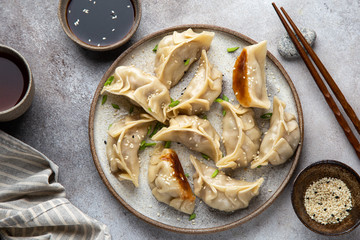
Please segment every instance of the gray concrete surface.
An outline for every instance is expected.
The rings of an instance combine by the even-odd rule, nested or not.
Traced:
[[[296,173],[311,163],[324,159],[335,159],[345,162],[360,173],[360,162],[301,60],[287,61],[280,56],[276,49],[277,42],[284,30],[269,1],[264,0],[244,1],[221,1],[209,0],[187,1],[171,1],[143,0],[143,14],[139,29],[131,41],[120,49],[105,53],[90,52],[75,45],[65,34],[61,28],[57,16],[58,0],[0,0],[0,43],[17,49],[27,60],[32,68],[36,89],[34,101],[28,112],[17,120],[0,124],[1,129],[34,147],[54,161],[60,168],[60,182],[65,186],[68,198],[84,212],[109,226],[114,239],[302,239],[359,239],[360,228],[342,237],[325,237],[312,232],[302,225],[292,209],[290,198],[291,183],[271,207],[256,218],[236,228],[219,233],[195,236],[180,234],[166,231],[147,224],[130,213],[111,195],[101,180],[94,166],[89,148],[88,131],[88,117],[91,100],[99,81],[109,66],[123,50],[150,33],[171,26],[196,23],[211,24],[229,28],[242,33],[258,41],[267,39],[269,49],[280,61],[294,82],[302,103],[305,122],[305,135],[303,151]],[[283,5],[299,26],[309,27],[317,31],[317,38],[314,48],[358,115],[360,115],[360,104],[358,98],[360,94],[360,48],[358,44],[360,37],[360,1],[349,0],[337,1],[310,1],[282,0],[277,2],[278,7]]]

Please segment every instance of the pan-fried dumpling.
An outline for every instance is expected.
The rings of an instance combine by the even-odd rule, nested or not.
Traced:
[[[269,109],[270,107],[270,102],[268,98],[266,87],[265,67],[265,63],[267,50],[267,41],[262,41],[260,43],[246,47],[242,51],[240,55],[237,59],[234,67],[233,74],[233,90],[236,97],[240,104],[245,107],[255,107]]]
[[[263,177],[254,182],[250,182],[234,179],[226,175],[221,171],[214,177],[216,169],[198,161],[195,157],[191,156],[189,157],[197,172],[193,176],[195,195],[202,199],[205,203],[211,207],[219,210],[228,212],[247,207],[251,199],[259,194],[259,189],[264,180]]]
[[[151,115],[157,120],[161,122],[166,122],[166,112],[170,103],[171,103],[169,91],[156,77],[146,73],[137,68],[133,66],[121,66],[116,68],[113,81],[112,80],[111,84],[103,87],[102,93],[106,91],[112,94],[125,96],[129,98],[134,104],[142,107],[145,111]]]
[[[218,161],[216,165],[219,169],[226,168],[246,167],[252,160],[256,156],[259,149],[261,133],[254,119],[254,113],[252,109],[239,106],[235,106],[225,100],[220,102],[227,114],[223,118],[223,131],[222,136],[225,149],[227,155]]]
[[[222,88],[222,73],[214,67],[209,61],[205,50],[202,50],[202,55],[201,55],[199,68],[197,72],[182,96],[179,100],[181,102],[176,106],[168,109],[168,116],[173,117],[179,114],[193,115],[197,115],[205,111],[209,110],[212,103],[218,97],[221,92]]]
[[[120,180],[131,180],[135,186],[138,187],[139,166],[138,151],[141,143],[144,139],[150,125],[155,122],[154,118],[147,114],[141,114],[139,115],[127,116],[119,121],[112,124],[108,132],[107,146],[106,150],[111,172]]]
[[[251,168],[255,168],[261,165],[267,165],[269,161],[273,165],[277,165],[281,164],[285,162],[292,156],[296,149],[299,143],[300,139],[300,131],[299,126],[294,115],[285,111],[286,104],[280,100],[275,96],[273,104],[273,112],[272,116],[270,120],[270,127],[268,131],[264,137],[260,146],[260,153],[258,157],[251,163]]]
[[[176,152],[171,149],[164,148],[163,144],[157,144],[153,153],[152,154],[148,170],[148,177],[149,185],[152,191],[152,193],[158,201],[163,202],[178,210],[188,214],[193,213],[195,206],[195,197],[188,182]]]
[[[208,156],[216,162],[220,159],[222,154],[220,150],[220,144],[219,142],[220,138],[218,134],[208,120],[202,119],[196,116],[179,115],[180,116],[170,119],[170,124],[168,128],[164,127],[152,137],[153,140],[160,141],[172,141],[179,142],[183,144],[192,150],[200,152]]]
[[[189,29],[181,33],[175,32],[171,35],[165,37],[159,42],[155,60],[155,74],[159,79],[168,89],[177,84],[184,74],[189,68],[193,62],[199,59],[202,49],[208,50],[214,36],[213,32],[204,31],[200,33],[196,33],[191,29]]]

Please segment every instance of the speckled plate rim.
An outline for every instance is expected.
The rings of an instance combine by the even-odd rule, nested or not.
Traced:
[[[125,201],[117,193],[111,185],[105,175],[101,166],[96,152],[94,138],[94,119],[96,106],[102,87],[107,79],[122,60],[131,52],[142,44],[158,36],[175,31],[181,31],[189,28],[220,31],[221,32],[232,35],[249,43],[250,44],[255,44],[257,42],[242,34],[232,30],[214,25],[198,24],[192,24],[188,25],[181,25],[168,28],[158,31],[147,36],[137,42],[121,54],[108,69],[101,80],[95,92],[91,106],[89,117],[89,136],[91,152],[93,157],[94,163],[99,174],[106,186],[116,199],[127,209],[136,216],[148,223],[161,228],[175,232],[193,234],[212,233],[230,229],[240,225],[248,221],[257,216],[272,204],[281,193],[289,182],[295,170],[298,163],[303,144],[304,128],[303,114],[299,97],[294,85],[289,76],[278,60],[268,51],[267,55],[279,69],[289,85],[295,101],[298,115],[298,119],[301,136],[300,142],[294,155],[292,164],[286,177],[275,192],[264,204],[248,215],[238,220],[226,225],[208,228],[194,229],[176,227],[158,222],[140,213],[134,209]]]
[[[334,160],[321,160],[314,163],[313,163],[301,170],[294,180],[291,192],[291,200],[294,211],[301,222],[309,229],[316,233],[329,236],[337,236],[349,233],[355,229],[360,225],[360,221],[359,221],[351,227],[348,229],[342,232],[336,233],[328,233],[321,231],[318,230],[312,227],[301,217],[300,218],[299,212],[300,210],[294,206],[294,189],[298,183],[298,178],[299,180],[300,176],[310,169],[319,165],[325,164],[332,165],[336,165],[336,166],[344,169],[355,176],[359,183],[360,181],[360,177],[356,171],[352,168],[344,163]]]

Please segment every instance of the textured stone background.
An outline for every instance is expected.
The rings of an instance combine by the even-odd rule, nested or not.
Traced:
[[[36,88],[34,101],[28,112],[17,120],[0,124],[0,128],[42,152],[56,163],[60,168],[60,181],[66,188],[68,198],[85,213],[103,222],[109,226],[114,239],[245,239],[328,239],[308,230],[297,218],[292,208],[290,199],[291,183],[271,207],[256,218],[234,229],[219,233],[195,236],[174,233],[159,229],[144,222],[127,211],[109,192],[101,180],[94,166],[89,148],[88,133],[88,117],[91,100],[99,81],[109,66],[123,50],[150,33],[171,26],[196,23],[211,24],[229,28],[242,33],[258,41],[267,39],[269,49],[280,61],[292,79],[297,89],[303,107],[305,123],[305,134],[304,145],[299,165],[295,174],[311,163],[323,159],[335,159],[345,162],[359,172],[360,162],[301,60],[287,61],[280,56],[276,49],[277,41],[285,31],[271,5],[271,1],[262,0],[246,1],[221,1],[215,0],[179,1],[142,0],[143,14],[139,29],[130,42],[120,49],[105,53],[90,52],[79,47],[70,40],[62,30],[57,17],[58,0],[0,0],[0,43],[17,49],[28,61],[32,69]],[[360,105],[358,97],[360,93],[360,48],[358,44],[360,37],[360,0],[326,1],[311,1],[283,0],[277,2],[278,7],[283,5],[298,25],[314,29],[317,33],[317,38],[314,48],[358,115],[360,115]],[[348,234],[335,239],[358,239],[360,232],[360,228]]]

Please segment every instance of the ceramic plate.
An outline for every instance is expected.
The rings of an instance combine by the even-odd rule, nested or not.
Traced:
[[[111,174],[106,154],[106,148],[107,130],[110,124],[129,114],[130,104],[124,97],[108,96],[107,102],[102,106],[100,92],[105,82],[114,72],[115,68],[121,65],[134,65],[146,72],[153,74],[155,54],[152,50],[164,36],[171,34],[175,31],[183,31],[191,27],[195,32],[208,31],[216,32],[208,54],[209,59],[223,74],[223,94],[227,95],[232,103],[237,103],[232,88],[232,70],[236,59],[243,47],[256,43],[255,41],[239,33],[219,27],[206,25],[186,25],[163,30],[150,35],[139,41],[118,57],[105,74],[102,79],[95,93],[91,107],[89,123],[89,130],[91,150],[96,167],[101,177],[110,191],[127,209],[140,218],[159,227],[178,232],[193,233],[202,233],[220,231],[239,225],[256,216],[273,203],[285,187],[293,173],[298,162],[302,145],[300,144],[292,158],[284,164],[276,167],[270,166],[254,169],[239,169],[231,172],[231,177],[242,178],[252,182],[262,176],[265,181],[261,187],[259,196],[252,199],[248,208],[229,213],[218,211],[209,207],[199,199],[196,200],[196,217],[195,221],[189,221],[189,215],[177,211],[165,204],[158,202],[152,194],[147,181],[147,173],[149,156],[153,149],[149,148],[139,152],[141,164],[138,189],[128,181],[119,181]],[[303,118],[299,99],[293,84],[283,68],[273,55],[268,52],[266,65],[267,87],[270,100],[277,96],[287,104],[286,110],[296,116],[300,126],[301,136],[303,136]],[[194,170],[189,159],[190,153],[202,160],[201,154],[191,151],[182,145],[173,142],[171,146],[178,154],[185,172],[190,175],[189,182],[192,187],[192,177]],[[182,80],[170,92],[173,99],[178,99],[196,72],[199,62],[193,64]],[[219,103],[214,103],[208,113],[206,113],[208,119],[221,136],[222,130],[222,109]],[[264,120],[259,117],[267,111],[261,109],[254,109],[258,125],[263,132],[267,131],[269,124],[269,120]],[[236,52],[228,53],[226,48],[240,46]],[[112,102],[120,106],[119,110],[112,108]],[[212,161],[207,164],[214,165]]]

